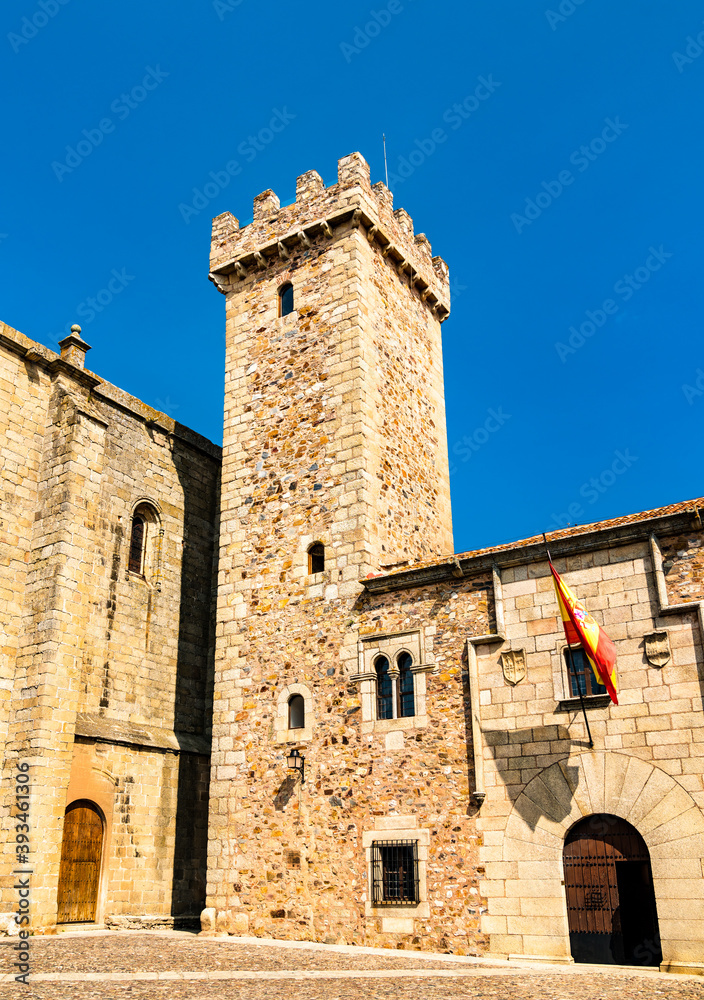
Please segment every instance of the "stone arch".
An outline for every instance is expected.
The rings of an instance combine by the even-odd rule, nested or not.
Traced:
[[[128,558],[127,562],[128,578],[131,572],[141,577],[150,585],[161,590],[161,573],[162,543],[164,532],[162,524],[163,515],[160,506],[154,499],[147,497],[140,497],[133,502],[131,506],[128,534]],[[133,539],[136,519],[142,522],[139,561],[139,566],[134,565]]]
[[[314,723],[313,712],[313,699],[311,691],[307,686],[297,683],[292,683],[282,689],[277,698],[275,726],[276,741],[280,743],[290,742],[295,743],[309,742],[312,738],[312,731]],[[294,695],[301,695],[304,700],[304,713],[305,724],[304,728],[289,729],[289,700]]]
[[[489,903],[489,913],[502,913],[506,924],[488,928],[499,931],[491,950],[507,953],[542,955],[571,961],[563,880],[562,849],[567,832],[580,819],[596,813],[616,814],[634,826],[643,837],[650,852],[663,948],[663,965],[672,968],[704,962],[704,881],[701,876],[704,853],[704,816],[692,796],[670,775],[648,761],[619,752],[592,751],[570,755],[535,776],[517,798],[505,826],[500,864],[486,863],[487,879],[501,878],[505,895],[497,907]]]
[[[101,877],[104,867],[106,820],[103,810],[91,799],[76,799],[67,805],[64,817],[57,903],[57,923],[96,923],[98,915]]]

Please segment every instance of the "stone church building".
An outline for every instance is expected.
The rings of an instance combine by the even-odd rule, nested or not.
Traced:
[[[223,450],[88,371],[79,328],[61,342],[59,355],[0,324],[1,550],[0,739],[4,745],[0,916],[10,930],[16,906],[16,774],[28,765],[32,929],[38,933],[84,924],[114,927],[201,926],[201,931],[538,959],[660,966],[669,971],[704,971],[704,541],[702,499],[548,535],[554,564],[617,645],[620,691],[617,707],[596,684],[578,650],[568,655],[542,537],[462,554],[453,551],[440,329],[450,310],[448,268],[383,184],[371,185],[366,161],[356,153],[339,161],[338,183],[327,188],[313,170],[298,178],[295,203],[282,207],[271,190],[255,198],[251,225],[225,213],[214,220],[209,278],[225,297],[226,339]]]

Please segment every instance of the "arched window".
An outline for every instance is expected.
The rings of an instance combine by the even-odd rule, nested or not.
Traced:
[[[290,697],[288,701],[288,729],[301,729],[305,728],[305,704],[303,696],[299,694],[295,694]]]
[[[324,546],[321,542],[316,542],[309,547],[308,552],[308,561],[309,565],[308,570],[309,574],[319,573],[324,571],[325,563],[325,551]]]
[[[392,680],[389,671],[389,662],[386,656],[379,656],[374,664],[377,677],[377,719],[392,719],[394,716],[393,710],[394,704]]]
[[[411,654],[404,652],[397,657],[397,665],[399,670],[398,687],[398,717],[411,717],[415,715],[415,708],[413,674],[411,672],[412,660]]]
[[[292,284],[289,282],[281,286],[278,293],[279,297],[279,316],[283,317],[293,312],[294,310],[294,296]]]
[[[132,519],[129,555],[128,567],[130,572],[142,575],[144,574],[144,563],[145,519],[143,515],[136,511]]]
[[[143,501],[135,507],[132,514],[127,565],[128,573],[140,576],[149,584],[160,588],[160,562],[161,540],[160,518],[156,508],[151,502]]]

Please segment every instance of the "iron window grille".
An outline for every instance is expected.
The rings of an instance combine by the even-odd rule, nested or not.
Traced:
[[[418,848],[418,842],[414,840],[396,840],[394,841],[376,841],[372,843],[371,852],[372,876],[372,903],[378,906],[409,905],[419,903]]]

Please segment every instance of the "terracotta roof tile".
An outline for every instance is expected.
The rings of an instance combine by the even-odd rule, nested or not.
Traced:
[[[587,524],[564,528],[557,531],[546,533],[548,542],[639,522],[678,514],[697,509],[704,510],[704,496],[663,507]],[[400,565],[375,576],[389,576],[443,564],[453,559],[467,559],[500,552],[518,549],[542,543],[543,537],[541,533],[527,538],[496,546],[445,555],[430,560],[409,564]]]

